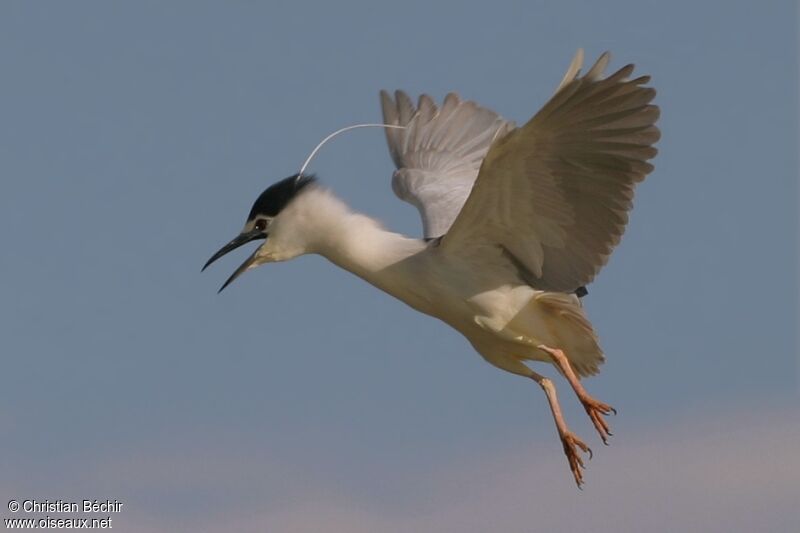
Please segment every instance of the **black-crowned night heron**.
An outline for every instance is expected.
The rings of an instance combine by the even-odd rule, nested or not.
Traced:
[[[421,312],[440,319],[462,333],[488,362],[509,372],[533,379],[545,391],[574,479],[581,486],[583,461],[578,450],[592,454],[587,445],[566,427],[552,381],[528,368],[526,361],[552,362],[569,382],[605,443],[610,433],[605,417],[614,409],[588,395],[579,378],[596,373],[605,356],[575,292],[593,280],[624,233],[635,187],[653,168],[648,161],[656,155],[658,107],[651,104],[656,90],[645,86],[648,76],[629,79],[635,67],[629,64],[606,78],[602,77],[610,55],[604,53],[584,76],[579,75],[583,54],[579,51],[553,96],[536,115],[520,128],[487,109],[448,93],[440,109],[427,94],[420,97],[416,107],[404,92],[380,93],[389,149],[396,167],[391,184],[397,196],[419,208],[425,238],[414,238],[387,231],[376,220],[353,212],[312,177],[297,174],[267,188],[254,203],[241,233],[210,258],[206,266],[247,242],[258,239],[266,241],[229,277],[222,289],[243,272],[265,263],[288,260],[304,254],[319,254]]]

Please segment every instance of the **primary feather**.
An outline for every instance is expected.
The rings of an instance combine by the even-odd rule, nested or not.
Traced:
[[[454,93],[447,94],[440,110],[428,95],[421,95],[416,108],[406,93],[397,90],[394,99],[385,90],[380,93],[385,124],[405,126],[405,129],[387,129],[386,133],[390,154],[397,168],[393,175],[392,184],[395,195],[418,208],[422,219],[424,237],[429,238],[439,237],[447,232],[464,204],[478,175],[479,167],[495,137],[513,129],[513,123],[505,120],[497,114],[472,102],[462,100]]]
[[[468,199],[442,242],[442,247],[450,253],[468,256],[486,253],[486,248],[501,247],[526,271],[526,279],[537,289],[570,292],[592,281],[622,236],[632,204],[634,188],[653,168],[648,161],[658,153],[653,145],[661,136],[655,125],[660,109],[651,103],[656,90],[642,86],[650,80],[645,76],[628,81],[634,67],[629,64],[607,78],[601,78],[610,56],[606,52],[582,78],[574,62],[556,93],[535,116],[524,125],[497,139],[489,149]]]

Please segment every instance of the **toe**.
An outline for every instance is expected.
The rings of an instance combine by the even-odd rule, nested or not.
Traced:
[[[590,460],[592,457],[592,451],[584,442],[571,433],[567,433],[562,438],[563,447],[569,463],[570,468],[579,488],[581,488],[583,481],[582,469],[586,468],[578,449],[588,454]]]

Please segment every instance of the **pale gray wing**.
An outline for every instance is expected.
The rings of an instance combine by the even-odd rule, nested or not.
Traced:
[[[470,101],[463,101],[454,93],[447,94],[440,109],[428,95],[421,95],[416,108],[406,93],[396,90],[394,100],[385,90],[380,93],[384,123],[405,126],[405,129],[385,129],[389,150],[397,169],[393,174],[392,187],[399,198],[417,207],[422,219],[424,237],[431,238],[442,236],[447,232],[470,193],[482,161],[494,138],[513,129],[514,125],[493,112]]]
[[[635,67],[628,65],[606,78],[602,77],[610,55],[604,53],[585,76],[578,77],[582,56],[579,52],[556,93],[529,122],[495,141],[488,152],[469,198],[441,244],[441,251],[471,257],[500,250],[532,286],[543,290],[569,292],[592,281],[620,240],[627,222],[635,187],[654,168],[648,161],[658,153],[653,145],[661,136],[655,125],[660,109],[651,103],[656,90],[644,86],[649,80],[648,75],[628,80]]]

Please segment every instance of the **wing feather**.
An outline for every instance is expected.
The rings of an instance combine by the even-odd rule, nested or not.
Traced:
[[[469,101],[463,101],[454,93],[447,94],[440,109],[428,94],[420,96],[416,108],[409,96],[401,91],[395,92],[394,97],[382,90],[380,95],[385,124],[403,125],[406,129],[386,129],[386,135],[391,157],[397,169],[393,174],[392,187],[397,196],[417,207],[422,217],[425,238],[438,237],[446,233],[469,195],[481,164],[495,136],[513,129],[513,125],[495,113]]]
[[[651,103],[656,93],[654,89],[643,86],[651,79],[645,75],[629,81],[635,66],[627,65],[604,79],[602,75],[610,59],[609,53],[604,53],[582,78],[578,76],[583,55],[579,51],[553,97],[524,125],[496,139],[489,149],[468,199],[440,245],[443,252],[467,256],[486,252],[486,247],[500,247],[525,269],[536,288],[549,291],[570,292],[592,281],[620,240],[628,220],[636,184],[654,169],[649,162],[658,152],[652,145],[661,137],[656,123],[660,109]]]

